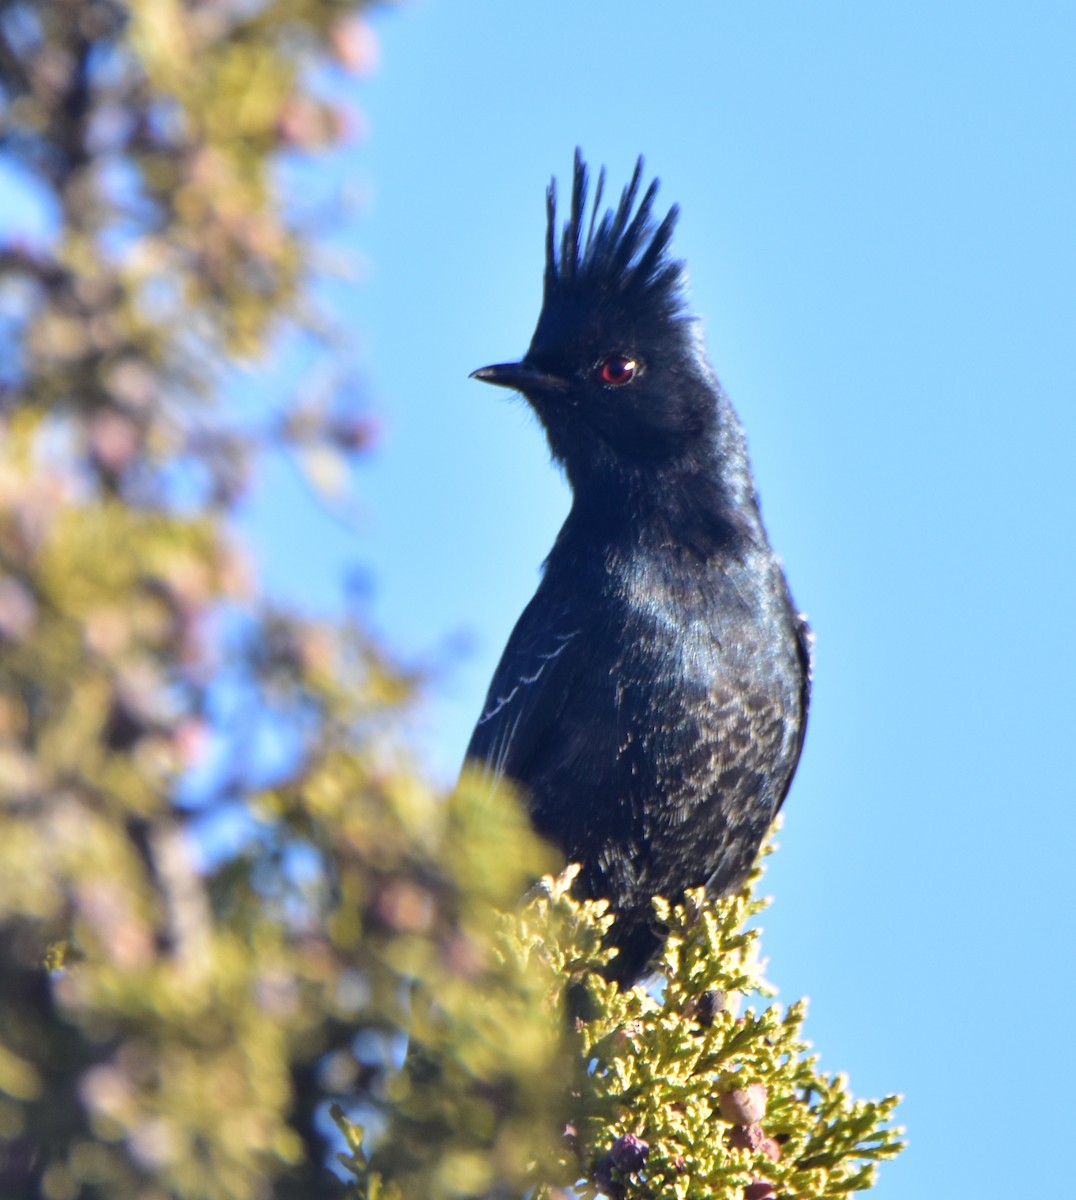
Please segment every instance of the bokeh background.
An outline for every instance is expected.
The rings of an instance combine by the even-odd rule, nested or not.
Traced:
[[[880,1200],[936,1195],[1005,1196],[1055,1188],[1045,1154],[1067,1140],[1076,1060],[1067,1028],[1073,981],[1071,872],[1076,830],[1070,765],[1076,743],[1076,537],[1076,155],[1076,10],[1067,4],[644,4],[633,0],[507,4],[415,0],[375,18],[381,65],[359,89],[363,117],[346,159],[283,173],[286,185],[349,196],[354,215],[331,235],[330,253],[362,265],[361,287],[325,288],[355,337],[349,352],[382,432],[380,448],[357,477],[355,503],[329,511],[291,464],[275,459],[252,492],[243,517],[270,590],[316,613],[358,601],[401,655],[432,673],[430,698],[414,736],[433,773],[452,779],[497,658],[568,506],[568,495],[523,404],[466,379],[471,369],[523,353],[540,306],[544,189],[552,172],[566,180],[577,143],[617,190],[639,152],[683,213],[674,248],[686,259],[714,365],[746,424],[766,522],[817,637],[817,674],[807,745],[767,884],[776,901],[763,919],[771,977],[785,999],[812,997],[808,1032],[861,1095],[902,1091],[911,1149],[881,1171]],[[254,403],[267,385],[258,373],[236,380],[236,403]],[[297,354],[271,385],[302,376]]]

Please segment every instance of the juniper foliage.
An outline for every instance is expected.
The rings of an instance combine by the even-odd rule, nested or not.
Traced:
[[[260,588],[234,517],[265,456],[289,455],[316,486],[339,477],[368,445],[373,427],[340,365],[343,341],[309,300],[321,229],[334,204],[298,211],[276,186],[303,159],[333,150],[347,123],[325,93],[358,98],[352,75],[371,60],[364,12],[332,0],[247,4],[4,0],[0,5],[0,157],[49,219],[32,239],[0,226],[0,740],[0,1193],[8,1200],[312,1200],[349,1195],[459,1196],[562,1187],[577,1177],[608,1193],[720,1177],[735,1192],[754,1173],[807,1197],[858,1185],[856,1171],[894,1145],[885,1107],[863,1107],[794,1058],[776,1059],[720,1012],[709,1027],[687,1013],[740,959],[702,955],[701,930],[723,938],[724,918],[685,910],[666,1001],[609,990],[586,967],[599,961],[600,913],[573,904],[555,881],[521,910],[518,896],[556,865],[514,803],[467,783],[443,797],[421,779],[406,751],[405,716],[422,689],[420,673],[396,663],[358,616],[320,623],[270,603]],[[698,1081],[743,1082],[767,1081],[766,1136],[790,1135],[771,1166],[705,1143],[704,1124],[729,1137]],[[257,369],[273,403],[240,412],[225,403],[238,362]],[[274,394],[275,368],[297,347],[324,388]],[[564,1020],[568,980],[591,996],[592,1015],[578,1028]],[[790,1018],[761,1015],[743,1026],[791,1048]],[[332,1158],[343,1143],[327,1113],[334,1102],[351,1140],[350,1172]]]
[[[670,928],[655,986],[622,989],[600,973],[612,953],[601,941],[612,920],[604,902],[580,902],[570,894],[576,868],[545,878],[528,903],[504,920],[496,942],[499,955],[525,973],[540,966],[548,972],[546,1006],[554,1016],[546,1035],[563,1030],[562,1065],[551,1107],[563,1120],[556,1139],[529,1162],[520,1156],[515,1173],[500,1175],[488,1154],[474,1160],[470,1176],[446,1173],[445,1162],[464,1152],[458,1130],[454,1146],[422,1161],[414,1157],[418,1131],[411,1120],[407,1097],[421,1094],[418,1080],[408,1081],[368,1156],[361,1131],[338,1114],[352,1149],[344,1159],[363,1198],[451,1197],[532,1193],[547,1200],[565,1196],[684,1200],[842,1197],[872,1186],[878,1164],[900,1152],[902,1131],[891,1122],[899,1097],[858,1101],[844,1076],[824,1073],[802,1032],[806,1003],[766,1004],[773,991],[763,978],[756,918],[767,902],[753,898],[764,867],[758,865],[740,893],[715,901],[696,888],[678,906],[656,899],[657,916]],[[404,1068],[429,1073],[428,1058]]]

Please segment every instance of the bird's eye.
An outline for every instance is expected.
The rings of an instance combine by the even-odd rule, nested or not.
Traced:
[[[596,368],[595,374],[602,383],[617,387],[622,386],[632,381],[638,373],[640,368],[639,362],[631,356],[620,354],[614,354],[606,357],[599,362]]]

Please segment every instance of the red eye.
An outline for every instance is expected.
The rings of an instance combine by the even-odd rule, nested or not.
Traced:
[[[630,356],[617,354],[606,357],[597,365],[596,374],[602,383],[613,386],[622,386],[632,381],[639,371],[639,362]]]

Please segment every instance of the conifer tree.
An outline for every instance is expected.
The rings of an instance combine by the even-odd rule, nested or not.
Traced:
[[[658,989],[618,991],[600,978],[602,907],[572,900],[568,872],[533,835],[513,796],[490,796],[472,780],[441,796],[410,765],[399,723],[420,685],[357,619],[315,623],[275,604],[260,591],[234,517],[261,456],[285,451],[322,465],[365,452],[371,425],[345,394],[291,396],[283,410],[237,410],[229,387],[236,363],[258,364],[300,338],[306,354],[332,368],[337,343],[311,302],[317,239],[275,183],[281,157],[331,152],[347,125],[318,69],[363,69],[371,46],[365,11],[331,0],[207,3],[196,0],[0,0],[0,157],[40,202],[48,229],[31,244],[0,227],[0,857],[0,1195],[11,1200],[226,1200],[523,1196],[819,1198],[841,1196],[870,1184],[875,1163],[900,1148],[890,1117],[896,1100],[854,1101],[844,1080],[821,1075],[800,1038],[802,1007],[763,1007],[749,890],[716,906],[696,894],[656,901],[671,930]],[[209,833],[226,826],[241,831],[228,845]]]

